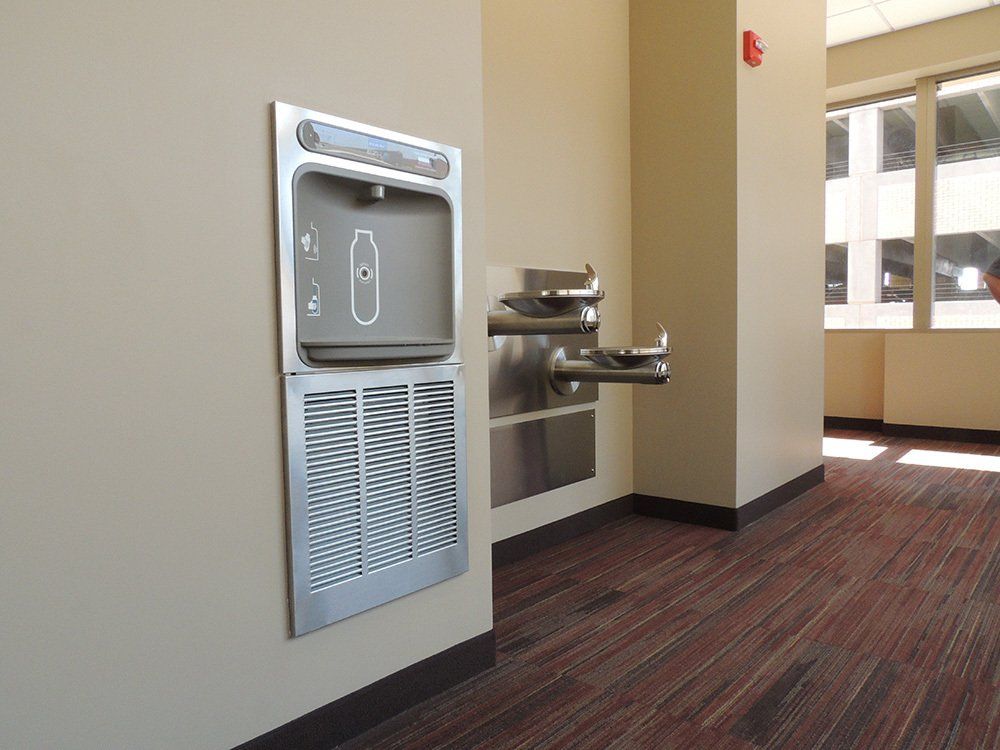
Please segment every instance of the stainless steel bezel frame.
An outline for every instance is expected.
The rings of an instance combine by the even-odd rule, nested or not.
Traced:
[[[462,363],[462,302],[463,298],[462,243],[463,228],[461,183],[462,175],[461,149],[279,102],[273,102],[274,189],[275,232],[276,236],[281,368],[284,374],[327,371],[389,369],[411,364],[432,366]],[[342,367],[330,366],[317,367],[304,362],[298,351],[296,330],[295,297],[295,255],[292,181],[296,170],[304,164],[318,164],[345,176],[364,177],[387,185],[415,189],[439,195],[448,201],[452,210],[452,225],[454,297],[454,352],[446,359],[434,361],[375,363]],[[446,178],[440,179],[308,151],[299,143],[297,130],[299,123],[307,119],[439,152],[447,156],[451,170]]]

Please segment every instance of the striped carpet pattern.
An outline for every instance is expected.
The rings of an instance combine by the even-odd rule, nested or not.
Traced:
[[[830,430],[831,437],[869,440],[887,449],[872,460],[826,458],[827,482],[738,533],[633,516],[494,572],[495,620],[499,653],[496,667],[345,744],[349,748],[600,748],[747,750],[751,748],[1000,748],[1000,472],[898,464],[912,448],[1000,457],[1000,447],[889,438],[877,434]]]

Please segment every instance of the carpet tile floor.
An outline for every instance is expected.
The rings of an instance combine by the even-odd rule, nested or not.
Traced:
[[[1000,457],[1000,446],[888,438],[876,433],[828,431],[830,437],[868,442],[886,449],[872,459],[826,458],[826,482],[738,533],[632,516],[494,572],[494,613],[498,647],[498,666],[344,744],[344,748],[490,748],[628,748],[740,750],[755,748],[973,748],[1000,749],[1000,471],[900,463],[913,450]]]

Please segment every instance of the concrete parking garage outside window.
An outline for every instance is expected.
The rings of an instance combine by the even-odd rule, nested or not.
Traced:
[[[826,328],[910,328],[913,317],[914,153],[915,96],[911,95],[832,111],[827,118],[828,155],[826,193]]]
[[[1000,306],[991,297],[986,271],[1000,256],[1000,71],[975,72],[920,80],[913,91],[833,108],[827,114],[827,172],[825,321],[827,329],[1000,328]]]
[[[937,86],[936,143],[936,173],[934,191],[935,236],[934,241],[934,284],[933,327],[938,328],[969,328],[1000,327],[1000,307],[992,297],[983,274],[1000,258],[1000,71],[940,82]]]

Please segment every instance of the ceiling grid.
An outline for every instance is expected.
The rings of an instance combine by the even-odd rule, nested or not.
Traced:
[[[1000,0],[827,0],[827,46],[833,46],[949,17],[983,9],[1000,4]]]

